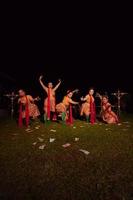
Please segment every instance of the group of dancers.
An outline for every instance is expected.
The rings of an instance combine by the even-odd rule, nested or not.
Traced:
[[[46,86],[42,80],[44,76],[40,76],[39,78],[39,82],[45,92],[46,92],[47,96],[44,101],[44,120],[45,122],[51,120],[56,121],[59,115],[60,116],[61,116],[62,121],[71,124],[73,123],[73,118],[72,105],[77,105],[80,103],[75,101],[72,98],[74,93],[75,93],[79,90],[68,90],[62,101],[58,104],[56,104],[56,91],[59,87],[61,83],[61,79],[54,88],[53,84],[50,81],[47,86]],[[36,106],[36,101],[38,101],[38,98],[34,98],[30,95],[27,95],[25,91],[21,89],[20,89],[18,93],[19,93],[19,97],[18,101],[19,107],[19,118],[18,120],[20,128],[22,125],[24,121],[27,127],[28,126],[30,121],[30,118],[35,119],[39,117],[40,116],[40,112],[37,105]],[[84,97],[79,98],[82,102],[82,104],[80,110],[80,115],[81,117],[85,117],[87,122],[89,122],[93,125],[96,121],[96,111],[94,93],[94,89],[90,88],[87,95]],[[110,102],[107,95],[103,95],[98,94],[99,99],[100,97],[101,103],[101,109],[100,116],[103,121],[109,124],[114,123],[118,123],[118,116],[112,111]]]

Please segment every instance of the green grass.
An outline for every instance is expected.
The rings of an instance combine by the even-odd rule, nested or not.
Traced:
[[[33,123],[30,129],[34,132],[26,133],[25,128],[19,129],[14,121],[6,120],[0,123],[0,199],[7,199],[28,200],[32,199],[43,200],[122,200],[129,200],[133,199],[133,116],[127,116],[122,119],[122,125],[109,125],[98,123],[93,126],[82,121],[75,121],[73,126],[68,126],[56,123],[47,123],[46,125],[42,123]],[[84,149],[90,152],[88,156],[78,150],[80,149]],[[66,149],[61,146],[66,143],[70,143],[72,145]],[[38,149],[41,144],[46,144],[46,147],[42,150]],[[49,138],[57,138],[53,143],[49,142]],[[43,138],[44,142],[39,142],[38,137]],[[40,129],[35,129],[36,125],[40,125]],[[75,137],[79,137],[79,141],[74,141]],[[55,129],[57,132],[51,132],[50,129]],[[34,141],[38,144],[33,145]],[[73,128],[74,125],[77,128]]]

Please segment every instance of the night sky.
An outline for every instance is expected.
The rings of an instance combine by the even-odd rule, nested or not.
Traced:
[[[127,21],[124,17],[120,17],[115,18],[104,16],[87,20],[82,20],[78,17],[69,20],[69,22],[61,17],[57,19],[52,18],[48,20],[48,18],[43,21],[33,18],[23,18],[23,16],[17,17],[15,15],[8,17],[4,16],[1,27],[2,32],[1,43],[1,55],[0,64],[1,68],[0,71],[7,73],[14,78],[17,89],[24,88],[32,93],[39,90],[41,91],[38,81],[39,75],[43,74],[47,82],[51,81],[55,84],[58,80],[58,77],[62,79],[61,91],[69,89],[79,88],[82,91],[87,92],[89,87],[93,86],[98,91],[105,91],[114,92],[119,88],[123,91],[133,93],[132,82],[132,74],[131,69],[133,65],[132,58],[132,28],[129,20]]]

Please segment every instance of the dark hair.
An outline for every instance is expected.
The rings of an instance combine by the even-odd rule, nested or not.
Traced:
[[[90,87],[89,90],[90,92],[90,90],[94,90],[94,87]]]
[[[25,90],[21,88],[21,89],[18,90],[19,93],[20,90],[26,93],[26,91]]]
[[[108,96],[107,95],[103,95],[102,98],[104,98],[108,99]]]
[[[72,92],[71,90],[67,90],[66,94],[68,95],[68,94]]]

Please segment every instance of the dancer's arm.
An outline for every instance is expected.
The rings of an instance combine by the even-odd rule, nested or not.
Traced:
[[[18,102],[18,104],[21,103],[21,99],[19,97]]]
[[[86,101],[88,99],[88,95],[87,94],[84,98],[82,97],[81,96],[81,101]]]
[[[74,101],[71,99],[69,99],[69,103],[76,105],[80,103]]]
[[[79,91],[79,89],[76,89],[72,91],[73,94],[76,93],[80,92]]]
[[[59,78],[59,81],[57,85],[55,86],[53,90],[56,91],[60,85],[61,84],[61,80]]]
[[[95,96],[100,98],[101,101],[102,99],[102,95],[99,94],[101,93],[96,93],[96,95]]]
[[[48,88],[43,84],[42,80],[43,76],[42,75],[39,77],[39,81],[43,89],[47,92],[48,92]]]

